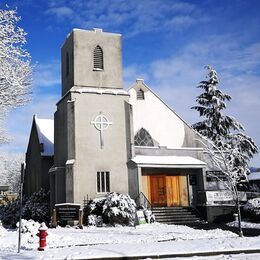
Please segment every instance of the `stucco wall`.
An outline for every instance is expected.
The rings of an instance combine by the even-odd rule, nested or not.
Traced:
[[[102,30],[87,31],[87,30],[74,29],[63,45],[62,50],[62,83],[63,87],[62,94],[63,95],[73,86],[83,86],[104,88],[122,88],[122,58],[121,35],[118,34],[102,32]],[[93,56],[94,48],[98,45],[102,48],[103,52],[104,70],[100,71],[93,69]],[[69,52],[70,75],[66,75],[66,53]]]
[[[73,93],[71,99],[74,100],[75,126],[75,162],[73,166],[74,171],[73,175],[74,199],[74,203],[82,203],[84,197],[93,198],[104,195],[96,192],[96,176],[98,171],[110,171],[110,179],[111,191],[115,191],[123,193],[128,193],[127,155],[131,152],[126,150],[131,146],[126,143],[130,141],[129,135],[130,131],[125,119],[125,103],[128,99],[128,96],[112,95],[107,94]],[[92,123],[100,113],[104,114],[112,124],[103,133],[104,146],[101,150],[100,137],[100,131],[97,130]],[[69,144],[67,149],[74,149]]]
[[[134,135],[143,127],[149,132],[153,139],[157,142],[159,146],[166,146],[171,148],[190,147],[196,147],[195,136],[194,132],[185,124],[179,116],[175,113],[152,92],[149,90],[142,80],[137,80],[136,82],[129,91],[130,97],[130,101],[129,101],[133,108],[133,121]],[[137,100],[136,92],[141,88],[144,92],[144,100]]]
[[[57,203],[61,203],[66,202],[66,162],[68,159],[69,150],[73,147],[73,143],[68,144],[69,137],[71,134],[70,129],[74,127],[68,124],[68,116],[72,114],[68,112],[68,108],[71,104],[67,101],[70,101],[70,92],[68,95],[64,96],[62,100],[57,104],[57,110],[54,115],[54,155],[55,153],[54,160],[54,169],[51,173],[51,182],[52,180],[51,187],[53,187],[51,196],[52,204]]]

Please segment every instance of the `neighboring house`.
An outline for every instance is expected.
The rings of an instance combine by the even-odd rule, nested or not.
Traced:
[[[26,155],[26,164],[25,177],[24,194],[28,196],[42,188],[49,192],[50,187],[49,174],[48,172],[53,164],[54,148],[54,124],[53,120],[49,119],[40,119],[34,114],[33,119],[32,126],[28,145]]]
[[[251,172],[248,176],[249,186],[249,190],[251,191],[260,192],[260,171],[256,171],[258,172]]]
[[[57,109],[54,116],[54,130],[53,121],[34,118],[26,158],[27,165],[26,170],[25,190],[28,195],[42,188],[50,188],[51,196],[51,207],[58,203],[83,203],[84,198],[92,199],[113,191],[129,194],[134,199],[142,192],[153,207],[187,206],[199,209],[210,221],[219,215],[231,212],[232,197],[228,191],[212,177],[213,173],[221,178],[221,173],[211,168],[198,139],[199,135],[178,115],[166,104],[139,78],[128,91],[123,90],[122,75],[122,61],[121,34],[106,33],[99,29],[92,31],[74,29],[68,36],[62,48],[62,95],[57,104]]]

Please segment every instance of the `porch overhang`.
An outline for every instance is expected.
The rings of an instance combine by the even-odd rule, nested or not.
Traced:
[[[141,155],[137,155],[131,159],[137,166],[144,168],[202,168],[206,167],[206,163],[202,161],[192,157],[188,156],[151,156]]]

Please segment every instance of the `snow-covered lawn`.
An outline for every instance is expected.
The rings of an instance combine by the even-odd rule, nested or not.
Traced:
[[[83,229],[67,228],[48,229],[48,233],[47,242],[48,246],[45,251],[37,251],[38,244],[37,229],[36,227],[32,233],[26,233],[22,234],[22,247],[20,255],[16,254],[17,250],[18,232],[13,230],[6,230],[0,226],[0,259],[18,259],[30,257],[32,259],[77,259],[101,257],[109,256],[114,257],[134,255],[149,255],[196,252],[242,249],[255,249],[259,248],[260,242],[260,237],[240,238],[235,234],[231,232],[218,229],[212,230],[198,230],[190,228],[186,226],[174,225],[167,225],[155,223],[142,225],[135,227],[84,227]]]
[[[260,229],[260,223],[253,223],[249,221],[242,221],[241,224],[242,228],[247,228]],[[227,225],[235,227],[238,227],[238,221],[234,221],[227,224]]]

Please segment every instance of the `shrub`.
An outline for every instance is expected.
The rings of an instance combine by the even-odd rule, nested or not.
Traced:
[[[91,215],[94,215],[102,217],[103,223],[114,225],[116,224],[125,225],[134,225],[136,205],[134,201],[130,197],[129,195],[116,193],[117,192],[113,192],[106,195],[106,197],[102,198],[95,199],[91,201],[87,205],[84,210],[84,222],[89,225],[94,224],[93,217],[89,218],[87,217]]]
[[[260,198],[255,198],[247,201],[247,203],[243,206],[243,210],[247,216],[254,219],[255,220],[260,221]]]
[[[49,199],[49,193],[41,189],[39,192],[33,193],[31,197],[27,198],[24,198],[22,205],[22,218],[27,220],[31,219],[35,221],[49,223],[50,218]],[[20,202],[19,199],[13,200],[15,201],[10,201],[6,204],[0,206],[0,219],[4,226],[15,227],[17,222],[19,221]]]
[[[14,228],[16,225],[16,223],[19,219],[19,208],[20,204],[18,199],[16,200],[10,201],[3,205],[0,205],[0,220],[1,220],[3,225],[6,226]]]
[[[24,205],[22,214],[23,218],[28,220],[31,219],[40,223],[44,221],[47,225],[48,224],[50,220],[50,207],[49,205],[50,201],[49,192],[47,192],[43,189],[42,189],[38,192],[36,192],[32,194],[32,196],[27,199],[26,200]]]

